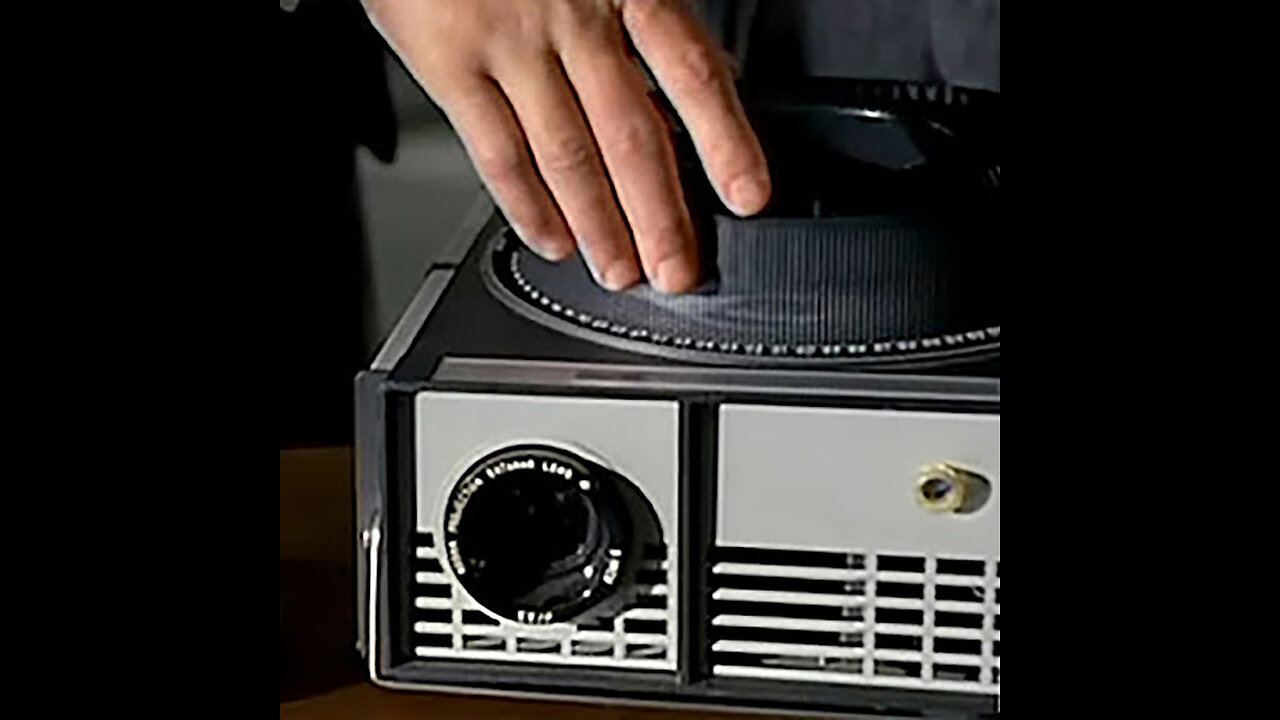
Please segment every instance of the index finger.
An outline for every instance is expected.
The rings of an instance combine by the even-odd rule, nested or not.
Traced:
[[[763,151],[745,116],[727,67],[721,59],[720,52],[703,31],[697,19],[677,0],[625,0],[622,6],[622,20],[632,41],[688,129],[713,186],[726,206],[740,216],[755,214],[764,208],[771,194],[771,183]]]

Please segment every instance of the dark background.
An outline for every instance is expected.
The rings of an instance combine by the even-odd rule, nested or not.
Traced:
[[[281,56],[277,86],[284,125],[273,129],[272,138],[281,177],[277,185],[284,230],[278,236],[277,306],[274,324],[278,331],[276,364],[290,368],[294,378],[280,388],[277,413],[281,448],[347,445],[352,438],[352,381],[356,372],[367,365],[416,289],[421,277],[466,211],[480,184],[456,139],[433,106],[388,51],[356,0],[304,0],[291,12],[275,9]]]

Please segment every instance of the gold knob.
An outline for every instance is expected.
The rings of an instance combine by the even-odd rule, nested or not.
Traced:
[[[972,513],[984,505],[990,493],[990,483],[986,478],[976,472],[951,463],[932,463],[921,470],[916,482],[915,488],[917,501],[928,511],[938,513]]]

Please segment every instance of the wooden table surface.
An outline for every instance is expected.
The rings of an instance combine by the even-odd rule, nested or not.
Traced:
[[[354,539],[351,483],[353,458],[349,447],[281,451],[280,456],[280,520],[281,674],[280,717],[295,720],[336,720],[340,718],[383,720],[478,718],[501,720],[556,718],[563,720],[665,720],[679,718],[726,720],[767,716],[648,709],[388,691],[366,683],[354,643]]]
[[[340,718],[360,718],[364,720],[447,720],[481,718],[488,720],[540,720],[554,718],[558,720],[674,720],[679,717],[694,720],[742,720],[774,717],[766,715],[748,715],[637,708],[539,701],[498,699],[421,693],[392,692],[366,684],[345,687],[317,696],[280,704],[280,720],[336,720]]]

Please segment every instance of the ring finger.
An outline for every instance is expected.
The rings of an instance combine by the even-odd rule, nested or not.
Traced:
[[[518,66],[494,73],[494,77],[507,96],[529,143],[540,175],[555,199],[592,273],[599,284],[611,290],[619,290],[639,282],[641,275],[628,227],[623,219],[595,142],[558,59],[548,54]]]

